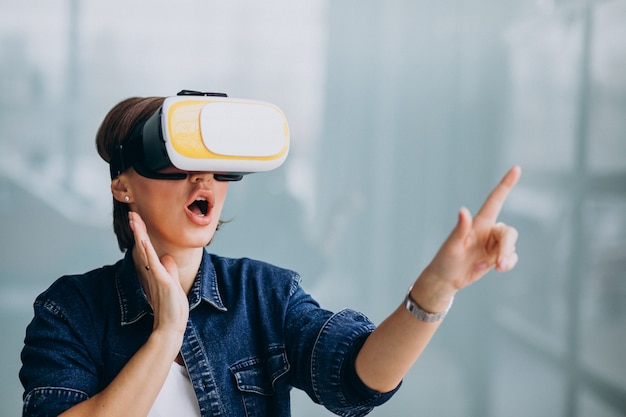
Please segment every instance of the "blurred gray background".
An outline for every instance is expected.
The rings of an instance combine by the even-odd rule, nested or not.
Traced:
[[[290,121],[293,148],[286,164],[275,172],[253,175],[231,186],[223,218],[233,220],[218,233],[209,250],[225,255],[256,257],[302,272],[305,287],[328,309],[358,308],[378,323],[400,303],[407,287],[429,261],[454,224],[461,204],[475,212],[489,191],[512,164],[522,164],[524,175],[502,212],[502,220],[518,227],[520,263],[512,273],[492,274],[457,296],[452,312],[395,397],[372,416],[555,417],[626,417],[626,0],[520,0],[384,0],[269,0],[265,1],[161,0],[0,0],[0,327],[0,416],[20,415],[19,354],[35,296],[62,274],[80,273],[116,261],[121,256],[112,231],[107,165],[99,159],[94,146],[95,132],[106,112],[118,101],[133,95],[173,95],[182,88],[225,92],[232,96],[266,100],[281,106]],[[294,392],[294,417],[329,415],[301,393]]]

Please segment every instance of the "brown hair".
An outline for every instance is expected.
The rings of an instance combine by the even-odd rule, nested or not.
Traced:
[[[99,154],[108,164],[116,147],[125,141],[134,127],[138,124],[148,119],[163,103],[165,97],[133,97],[122,101],[113,107],[105,117],[96,135],[96,146]],[[135,243],[133,234],[128,222],[129,205],[113,198],[113,226],[120,250],[124,251],[133,247]]]

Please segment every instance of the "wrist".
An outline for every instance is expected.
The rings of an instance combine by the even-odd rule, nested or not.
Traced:
[[[438,279],[434,274],[424,271],[413,285],[409,289],[408,293],[413,300],[419,305],[422,310],[431,313],[440,313],[449,308],[458,290],[442,280]]]
[[[414,298],[411,293],[413,288],[413,284],[408,290],[404,300],[403,305],[410,314],[417,319],[423,322],[430,323],[438,322],[444,319],[451,307],[454,299],[452,296],[444,310],[438,311],[424,309]]]
[[[179,332],[163,330],[164,329],[155,329],[151,334],[148,340],[150,344],[156,346],[160,351],[169,356],[173,355],[174,358],[178,353],[182,345],[184,334],[180,334]]]

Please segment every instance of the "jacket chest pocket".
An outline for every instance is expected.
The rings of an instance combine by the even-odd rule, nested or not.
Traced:
[[[238,390],[241,394],[247,417],[271,415],[282,415],[281,411],[285,406],[289,407],[289,388],[284,377],[290,369],[284,346],[273,345],[268,350],[266,354],[242,360],[229,367]]]

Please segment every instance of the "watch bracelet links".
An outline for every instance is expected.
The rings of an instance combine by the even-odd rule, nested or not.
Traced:
[[[452,306],[455,297],[452,297],[449,304],[445,310],[441,312],[437,313],[430,313],[422,309],[419,305],[414,299],[411,295],[411,291],[413,286],[411,286],[407,292],[403,304],[404,306],[411,315],[419,320],[424,322],[431,323],[437,322],[443,319],[447,314]]]

